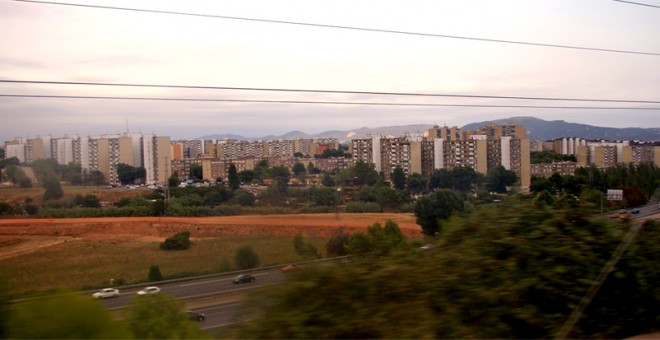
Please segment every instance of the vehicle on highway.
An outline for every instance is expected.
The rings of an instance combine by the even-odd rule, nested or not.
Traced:
[[[97,299],[110,298],[114,297],[118,297],[120,294],[119,290],[114,288],[104,288],[99,291],[92,294],[93,297]]]
[[[137,295],[142,296],[147,295],[156,294],[160,292],[160,288],[155,286],[145,287],[144,289],[137,292]]]
[[[614,212],[610,214],[609,217],[612,218],[618,218],[619,216],[620,215],[616,212]]]
[[[205,314],[201,312],[189,310],[188,309],[187,314],[189,319],[193,320],[200,321],[200,322],[205,320]]]
[[[252,282],[256,280],[257,279],[253,276],[249,274],[241,274],[243,275],[238,275],[238,276],[234,278],[232,282],[235,284],[239,284]]]
[[[631,210],[631,214],[639,214],[640,212],[640,210],[638,208],[634,208]]]
[[[281,269],[283,273],[284,272],[290,272],[297,271],[301,269],[302,269],[302,267],[296,264],[289,264]]]
[[[627,219],[629,216],[627,210],[623,209],[619,210],[618,214],[620,219]]]

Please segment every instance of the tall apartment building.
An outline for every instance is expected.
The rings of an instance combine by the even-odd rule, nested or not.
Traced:
[[[435,169],[452,168],[461,166],[470,167],[483,174],[487,174],[489,170],[496,166],[501,166],[516,173],[521,188],[528,188],[531,182],[530,167],[530,143],[525,130],[522,126],[511,124],[503,126],[491,125],[472,131],[463,131],[457,127],[443,127],[435,126],[428,130],[425,140],[411,135],[395,138],[385,138],[377,136],[369,138],[353,139],[350,145],[350,150],[354,162],[363,161],[371,164],[388,179],[395,168],[399,165],[408,175],[418,173],[424,176],[429,176]]]

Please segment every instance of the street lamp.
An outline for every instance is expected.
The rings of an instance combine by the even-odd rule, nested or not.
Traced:
[[[341,188],[337,188],[337,196],[335,204],[336,204],[336,219],[340,219],[339,205],[341,197]]]

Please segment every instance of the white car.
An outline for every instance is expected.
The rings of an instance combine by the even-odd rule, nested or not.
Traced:
[[[155,286],[145,287],[144,289],[137,292],[137,295],[143,296],[144,295],[156,294],[160,292],[160,288],[159,288]]]
[[[106,288],[92,294],[93,297],[97,299],[107,298],[118,297],[120,294],[118,289],[112,288]]]

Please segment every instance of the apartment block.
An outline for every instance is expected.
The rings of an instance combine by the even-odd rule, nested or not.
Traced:
[[[536,177],[551,177],[554,173],[558,173],[563,176],[570,176],[574,175],[578,165],[578,162],[566,161],[560,162],[545,163],[535,164],[531,164],[531,176]]]

